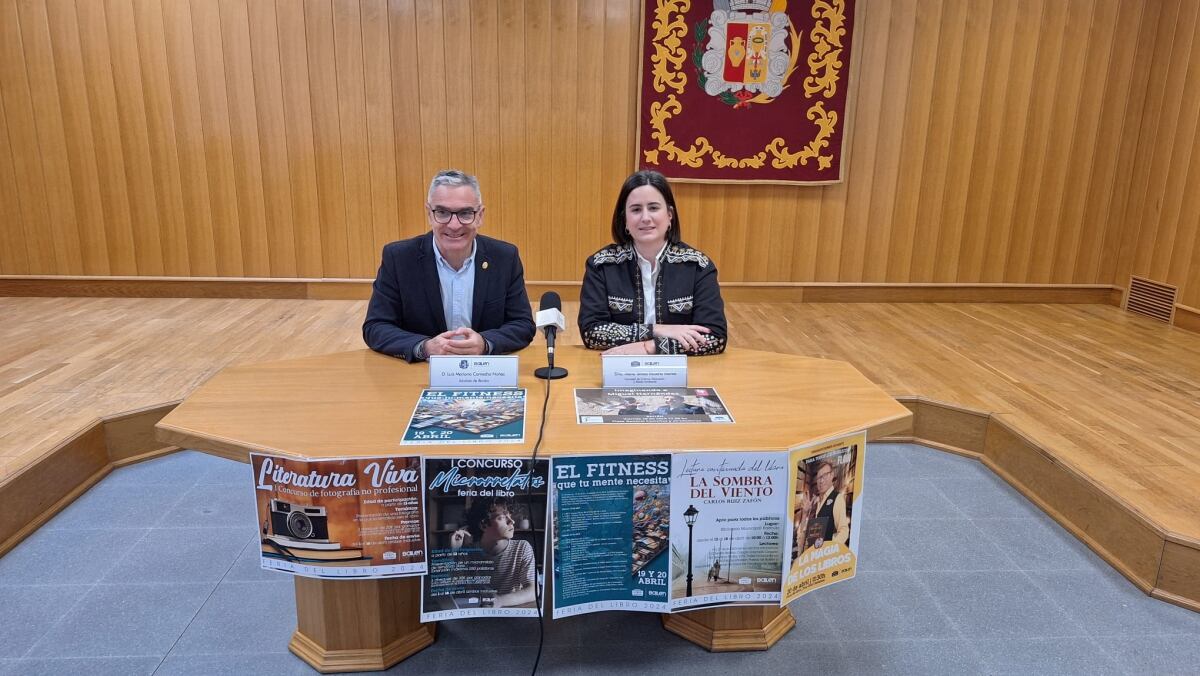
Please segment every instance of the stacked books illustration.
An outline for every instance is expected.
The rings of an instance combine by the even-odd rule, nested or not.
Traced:
[[[366,565],[371,558],[364,556],[362,548],[343,548],[339,542],[324,540],[298,540],[282,536],[270,535],[262,539],[262,552],[264,557],[311,565],[334,566],[347,566]]]

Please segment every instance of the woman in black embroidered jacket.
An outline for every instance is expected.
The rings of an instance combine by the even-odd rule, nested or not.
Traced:
[[[721,353],[726,347],[727,327],[715,266],[708,256],[680,241],[680,225],[671,188],[664,176],[654,171],[639,171],[625,180],[616,203],[612,221],[613,242],[588,258],[580,298],[579,326],[585,346],[615,354],[679,354],[702,355]]]

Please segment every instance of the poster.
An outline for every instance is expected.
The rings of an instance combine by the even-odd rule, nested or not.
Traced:
[[[425,547],[421,495],[421,466],[419,457],[399,457],[301,460],[255,453],[250,455],[254,479],[262,567],[309,577],[361,578],[415,575],[426,572]]]
[[[792,522],[789,531],[790,564],[786,577],[783,600],[785,604],[810,591],[854,577],[856,572],[861,519],[866,436],[863,431],[830,440],[791,449],[789,470],[791,474],[790,507]]]
[[[730,423],[735,422],[714,388],[670,387],[613,387],[609,388],[576,388],[575,393],[577,419],[580,424],[677,424],[700,423]]]
[[[533,472],[528,458],[476,457],[426,458],[425,462],[425,512],[427,520],[429,573],[422,581],[421,622],[474,617],[536,617],[543,579],[542,568],[545,546],[545,527],[548,460],[538,460]]]
[[[670,607],[672,611],[721,603],[780,604],[781,598],[786,537],[789,479],[788,452],[711,452],[707,453],[678,453],[673,456],[671,527],[672,566]]]
[[[474,444],[523,443],[526,399],[526,389],[439,390],[425,389],[420,396],[403,438],[400,444]]]
[[[607,610],[668,611],[668,577],[670,570],[670,504],[671,454],[662,453],[639,455],[608,455],[553,458],[552,478],[554,618]]]

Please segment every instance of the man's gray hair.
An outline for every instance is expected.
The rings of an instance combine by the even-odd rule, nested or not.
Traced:
[[[459,170],[450,169],[440,171],[435,175],[431,181],[427,197],[427,201],[432,201],[432,195],[436,188],[443,186],[453,187],[468,186],[472,188],[476,195],[478,204],[482,205],[482,199],[481,190],[477,178]]]

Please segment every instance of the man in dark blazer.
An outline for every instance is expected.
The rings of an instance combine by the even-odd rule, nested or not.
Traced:
[[[439,171],[431,183],[426,208],[431,233],[385,245],[363,327],[364,342],[373,350],[411,362],[424,360],[433,355],[469,355],[510,353],[528,346],[536,333],[523,276],[523,268],[516,246],[477,234],[484,212],[477,179],[460,171]]]

